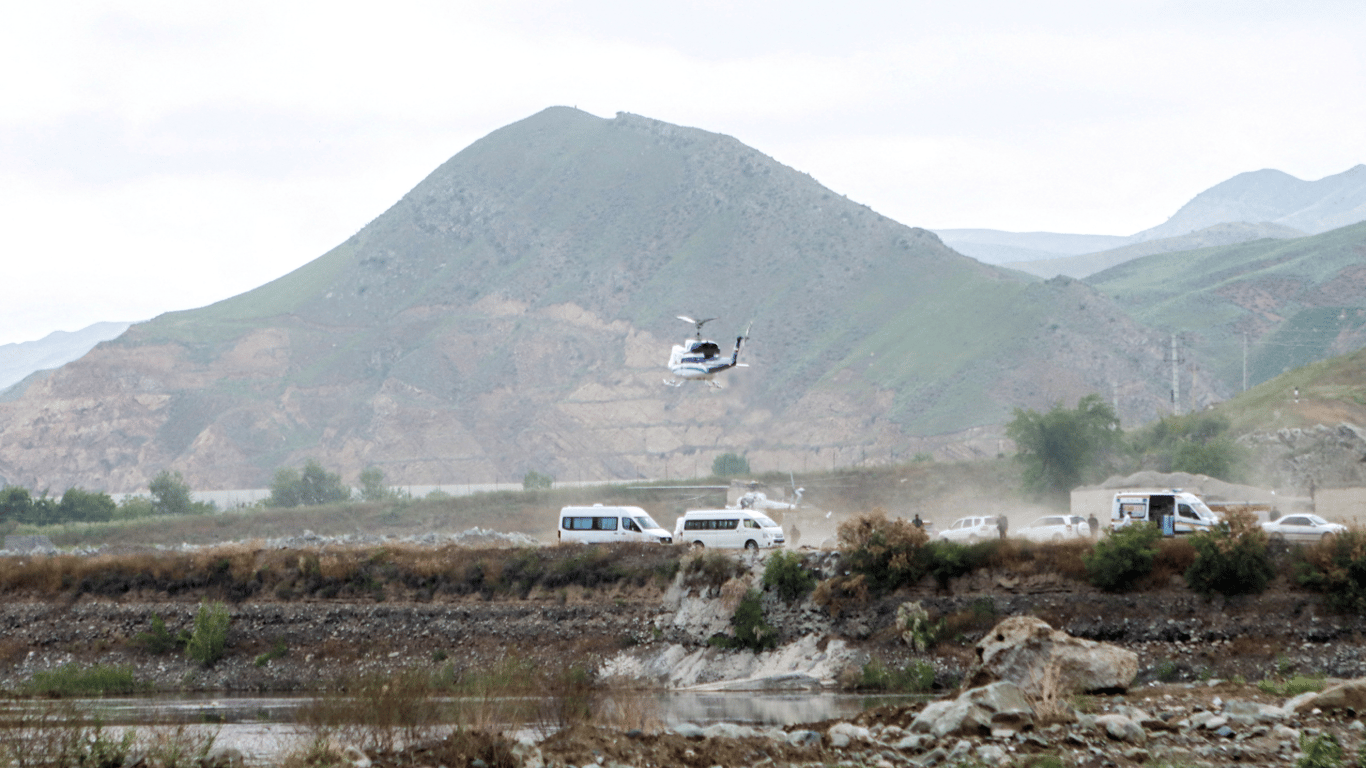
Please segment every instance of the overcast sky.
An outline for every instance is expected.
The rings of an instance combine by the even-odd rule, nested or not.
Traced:
[[[381,213],[447,158],[483,135],[553,105],[571,105],[606,118],[621,110],[730,135],[907,225],[1126,235],[1159,224],[1197,193],[1240,172],[1270,167],[1314,180],[1366,162],[1366,4],[1358,0],[1109,2],[743,2],[454,2],[361,4],[170,0],[166,2],[10,2],[0,11],[0,221],[4,242],[0,345],[109,320],[137,320],[210,303],[265,283],[324,253]]]

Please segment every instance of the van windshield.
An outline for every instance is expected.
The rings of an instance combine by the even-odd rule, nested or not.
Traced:
[[[646,515],[642,516],[637,516],[632,519],[639,525],[642,530],[661,529],[661,526],[654,521],[650,516]]]
[[[770,528],[778,527],[777,523],[763,514],[757,513],[752,513],[752,517],[763,527]]]

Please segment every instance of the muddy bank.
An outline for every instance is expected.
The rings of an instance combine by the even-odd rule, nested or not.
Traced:
[[[177,652],[153,656],[134,641],[160,615],[172,635],[191,628],[198,603],[159,601],[120,602],[85,598],[73,603],[0,603],[0,686],[12,688],[36,672],[72,662],[131,665],[137,677],[165,690],[284,692],[312,690],[340,677],[412,667],[470,669],[512,656],[548,664],[589,664],[605,673],[638,677],[656,684],[685,687],[756,677],[758,687],[775,687],[761,678],[787,676],[793,688],[829,687],[838,683],[841,671],[877,658],[892,664],[928,658],[941,685],[951,686],[973,660],[971,646],[995,621],[1010,615],[1035,615],[1077,637],[1116,643],[1140,653],[1140,679],[1187,680],[1241,676],[1251,681],[1292,671],[1346,678],[1366,676],[1366,619],[1328,613],[1314,594],[1275,589],[1258,596],[1208,600],[1180,590],[1113,596],[1081,587],[1030,594],[960,585],[953,595],[935,595],[932,589],[903,592],[844,612],[837,618],[806,600],[789,605],[770,593],[763,598],[768,621],[779,631],[780,648],[764,655],[707,648],[706,639],[724,628],[734,604],[714,588],[674,589],[671,594],[603,595],[575,600],[465,601],[452,603],[300,602],[244,602],[232,605],[226,657],[207,670]],[[928,654],[913,654],[893,629],[898,604],[916,599],[935,616],[962,619],[955,631]],[[257,664],[258,657],[283,644],[285,655]]]

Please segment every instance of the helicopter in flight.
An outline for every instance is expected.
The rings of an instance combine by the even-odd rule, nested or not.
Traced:
[[[731,368],[749,366],[738,362],[738,356],[743,343],[748,337],[749,327],[743,335],[737,337],[734,349],[729,358],[722,356],[719,345],[714,341],[702,339],[702,328],[704,324],[718,318],[709,318],[698,320],[685,316],[676,316],[681,320],[695,325],[696,331],[695,338],[686,339],[682,345],[673,345],[668,364],[674,378],[663,380],[666,385],[678,387],[687,381],[700,380],[715,388],[721,388],[721,384],[712,379],[716,374]]]

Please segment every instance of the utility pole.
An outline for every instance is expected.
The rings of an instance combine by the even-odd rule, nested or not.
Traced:
[[[1174,332],[1171,336],[1171,353],[1172,374],[1171,393],[1173,412],[1174,415],[1180,415],[1179,381],[1179,363],[1176,334]]]
[[[1242,391],[1246,391],[1248,387],[1247,378],[1248,341],[1246,331],[1243,334],[1243,367],[1242,372],[1243,376],[1242,387]]]

